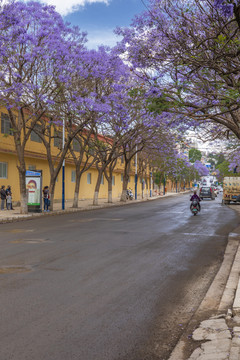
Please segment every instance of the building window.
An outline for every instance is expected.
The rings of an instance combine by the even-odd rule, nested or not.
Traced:
[[[58,182],[58,177],[57,175],[56,182]],[[56,168],[53,169],[56,170]]]
[[[62,146],[62,133],[60,131],[56,131],[55,129],[54,134],[54,146],[59,148],[59,150]]]
[[[80,152],[80,144],[78,140],[77,139],[73,139],[72,146],[73,151]]]
[[[36,124],[33,129],[31,133],[31,137],[30,135],[31,141],[32,141],[40,143],[42,142],[42,140],[40,136],[37,134],[41,132],[41,126],[37,124]]]
[[[9,115],[4,113],[1,113],[1,133],[4,134],[13,135],[11,128],[11,125]]]
[[[121,182],[123,182],[123,174],[121,174]]]
[[[7,176],[8,164],[4,162],[0,162],[0,178],[7,178]]]
[[[121,164],[125,163],[124,162],[124,156],[122,154],[121,159]]]
[[[71,182],[76,182],[76,171],[74,170],[72,170],[71,177]]]
[[[114,187],[115,183],[115,176],[112,176],[112,184]]]
[[[87,184],[91,184],[91,173],[87,173]]]
[[[28,170],[32,171],[36,170],[36,166],[34,165],[29,165],[28,168]]]
[[[95,154],[95,147],[93,141],[90,141],[88,147],[88,151],[89,155],[94,156]]]
[[[104,175],[102,173],[101,181],[101,185],[105,184],[104,183]]]

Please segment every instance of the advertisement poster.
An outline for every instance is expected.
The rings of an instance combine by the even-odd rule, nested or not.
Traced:
[[[41,172],[30,171],[26,171],[26,186],[28,193],[28,205],[32,205],[39,206],[41,205]]]

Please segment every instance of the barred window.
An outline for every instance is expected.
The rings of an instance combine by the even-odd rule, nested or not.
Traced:
[[[2,162],[0,162],[0,178],[7,178],[8,163]]]
[[[104,183],[104,175],[102,173],[101,182],[102,186]]]
[[[58,182],[58,177],[57,175],[56,182]],[[56,168],[53,169],[56,170]]]
[[[28,170],[32,170],[32,171],[36,170],[36,165],[29,165],[28,168]]]
[[[76,171],[74,170],[72,170],[71,177],[71,182],[76,182]]]
[[[77,139],[73,139],[72,146],[73,151],[80,152],[80,143]]]
[[[87,184],[91,184],[91,173],[87,173]]]
[[[62,147],[62,133],[60,131],[56,131],[55,129],[54,134],[54,146],[60,148]]]
[[[10,119],[8,114],[2,113],[1,114],[1,133],[4,134],[13,135],[13,132],[12,132]]]
[[[31,141],[32,141],[36,142],[41,143],[42,141],[41,137],[37,134],[40,132],[41,132],[41,126],[37,124],[36,123],[31,133],[31,137],[30,135]]]
[[[91,141],[90,140],[88,147],[88,149],[89,155],[94,156],[95,152],[95,147],[93,142]]]

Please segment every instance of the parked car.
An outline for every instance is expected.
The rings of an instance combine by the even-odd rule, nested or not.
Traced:
[[[209,199],[215,200],[215,196],[216,196],[215,194],[214,187],[210,186],[204,186],[200,188],[199,196],[202,200],[206,198],[211,198]]]

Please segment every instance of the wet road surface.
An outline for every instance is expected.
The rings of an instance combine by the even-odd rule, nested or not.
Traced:
[[[202,201],[202,212],[194,218],[189,211],[189,195],[185,195],[115,208],[42,218],[36,220],[0,225],[0,300],[1,308],[0,337],[0,359],[7,360],[165,360],[189,319],[202,299],[221,263],[227,241],[227,236],[238,224],[238,218],[234,211],[225,206],[221,206],[219,197],[214,201],[208,200]]]

